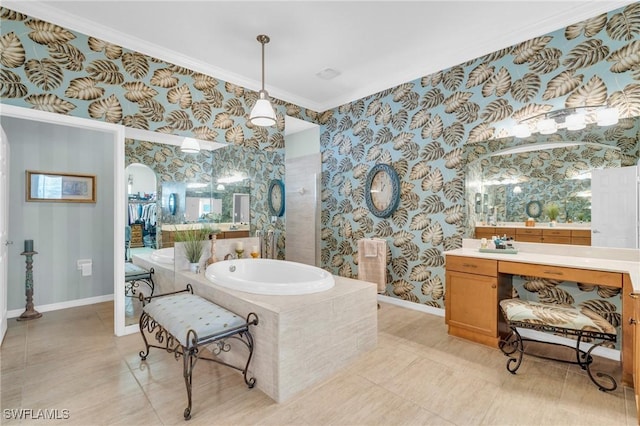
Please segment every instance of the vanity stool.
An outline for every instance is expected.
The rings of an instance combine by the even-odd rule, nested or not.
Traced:
[[[604,318],[588,308],[582,308],[514,299],[505,299],[499,302],[502,313],[511,331],[509,335],[500,341],[499,347],[505,355],[509,357],[507,364],[507,370],[513,374],[519,369],[524,353],[538,357],[578,365],[586,371],[591,381],[602,391],[613,391],[618,387],[614,378],[607,374],[599,372],[595,373],[596,377],[604,380],[598,381],[591,370],[591,365],[593,361],[591,354],[594,349],[608,342],[616,342],[616,328]],[[570,361],[526,352],[523,342],[527,341],[566,347],[575,350],[576,361]],[[532,339],[522,338],[517,328],[522,328],[555,333],[565,336],[577,336],[575,347]],[[593,344],[588,351],[580,350],[580,343],[586,339],[600,341]]]
[[[141,282],[146,284],[151,289],[150,296],[153,296],[154,288],[155,287],[152,276],[154,273],[153,267],[148,270],[145,269],[132,263],[127,262],[125,265],[125,296],[130,297],[136,297],[136,290],[139,286]]]
[[[144,308],[140,318],[139,325],[146,349],[138,354],[144,362],[151,347],[162,349],[173,353],[176,360],[183,357],[183,374],[187,391],[188,405],[184,412],[185,421],[191,419],[192,399],[192,374],[194,366],[199,359],[215,362],[242,372],[247,386],[252,389],[257,381],[254,377],[248,378],[248,370],[253,352],[253,338],[248,326],[258,325],[258,317],[253,313],[249,313],[245,319],[228,310],[193,293],[192,285],[188,284],[185,290],[149,297],[139,296]],[[217,358],[218,354],[231,351],[230,339],[234,339],[244,344],[249,350],[245,366],[236,366]],[[159,345],[148,344],[146,333],[155,337]],[[206,346],[214,357],[207,357],[201,349]]]

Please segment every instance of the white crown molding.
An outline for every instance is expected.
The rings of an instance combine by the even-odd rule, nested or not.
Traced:
[[[184,67],[251,90],[257,91],[261,90],[261,81],[250,79],[235,73],[230,72],[224,69],[206,64],[195,59],[167,49],[145,40],[128,35],[105,26],[97,22],[85,20],[59,10],[43,1],[9,1],[4,2],[3,6],[5,7],[86,35],[105,40],[131,50]],[[323,111],[323,105],[268,85],[266,87],[271,97],[319,112]]]
[[[390,76],[385,80],[378,80],[372,84],[360,87],[359,90],[348,93],[341,97],[333,99],[321,106],[320,112],[340,106],[372,95],[407,82],[410,82],[428,75],[460,64],[465,62],[542,35],[559,30],[567,26],[625,6],[634,3],[636,0],[599,0],[585,1],[569,0],[576,5],[569,11],[556,15],[552,18],[534,25],[520,27],[518,30],[503,34],[501,38],[493,38],[490,43],[486,42],[471,43],[467,44],[465,49],[452,52],[447,61],[432,62],[429,70],[418,66],[409,68],[405,67],[403,71]],[[542,4],[546,1],[555,1],[553,0],[537,0]]]
[[[266,87],[272,97],[318,112],[323,112],[396,86],[425,76],[529,39],[558,30],[566,26],[627,5],[636,2],[632,0],[598,0],[584,1],[570,0],[575,6],[563,13],[557,14],[551,18],[533,25],[523,26],[516,31],[505,33],[499,38],[493,38],[490,42],[468,43],[465,49],[454,52],[445,60],[431,63],[429,70],[420,65],[408,69],[404,66],[401,72],[396,73],[383,80],[378,80],[374,83],[362,86],[358,90],[349,92],[326,102],[317,102],[274,87]],[[103,39],[129,49],[188,68],[255,91],[260,90],[261,82],[203,63],[198,60],[164,48],[142,39],[132,37],[95,22],[83,20],[59,10],[43,1],[9,1],[4,2],[5,7],[45,20],[81,33]],[[537,0],[543,5],[545,1]]]

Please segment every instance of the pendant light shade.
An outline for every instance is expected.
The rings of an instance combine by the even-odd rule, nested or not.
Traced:
[[[192,138],[191,138],[186,137],[183,141],[181,145],[180,150],[185,153],[197,153],[200,151],[200,147],[198,141]]]
[[[262,44],[262,84],[261,89],[259,92],[259,98],[251,111],[249,120],[253,125],[266,127],[274,125],[276,122],[276,117],[275,112],[270,102],[268,93],[265,89],[265,83],[264,48],[265,44],[269,42],[270,38],[266,35],[258,35],[257,40]]]

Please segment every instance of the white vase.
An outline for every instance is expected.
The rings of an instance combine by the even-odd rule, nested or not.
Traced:
[[[190,262],[189,267],[190,272],[195,273],[199,273],[200,266],[199,263],[191,263]]]

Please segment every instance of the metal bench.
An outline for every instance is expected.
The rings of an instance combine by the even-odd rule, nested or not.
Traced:
[[[125,265],[125,297],[136,297],[136,290],[139,288],[140,282],[145,283],[150,289],[150,296],[153,296],[154,289],[155,287],[152,276],[154,273],[153,267],[148,270],[145,269],[132,263],[127,262]]]
[[[510,333],[500,341],[499,346],[503,353],[510,358],[507,362],[507,370],[513,374],[520,368],[524,353],[538,357],[578,365],[586,371],[591,381],[602,391],[613,391],[618,387],[614,378],[607,374],[599,372],[595,373],[596,378],[590,369],[593,361],[591,354],[594,349],[608,342],[616,342],[617,336],[615,327],[604,318],[588,308],[582,308],[529,301],[518,299],[505,299],[500,302],[501,311],[510,329]],[[576,361],[572,361],[546,356],[525,351],[524,342],[528,341],[572,348],[575,352]],[[575,347],[568,346],[563,344],[548,342],[522,337],[516,328],[532,329],[538,331],[558,333],[565,337],[572,336],[577,337]],[[580,348],[581,342],[592,339],[599,342],[593,344],[586,352]]]
[[[256,382],[254,377],[248,378],[248,370],[253,354],[253,338],[248,327],[258,325],[258,317],[253,313],[249,313],[245,319],[228,310],[193,293],[192,286],[188,284],[186,290],[150,297],[138,296],[143,304],[143,311],[139,323],[141,333],[145,344],[145,350],[139,353],[142,360],[146,360],[151,347],[162,349],[173,353],[176,359],[183,357],[183,374],[187,392],[188,404],[184,412],[185,421],[191,419],[192,401],[192,377],[193,369],[198,359],[216,362],[242,372],[245,382],[249,388],[253,388]],[[217,358],[220,353],[230,351],[231,347],[226,339],[234,339],[240,341],[249,349],[245,366],[235,366]],[[153,335],[159,345],[149,344],[146,334]],[[214,357],[204,356],[202,349],[206,345]]]

